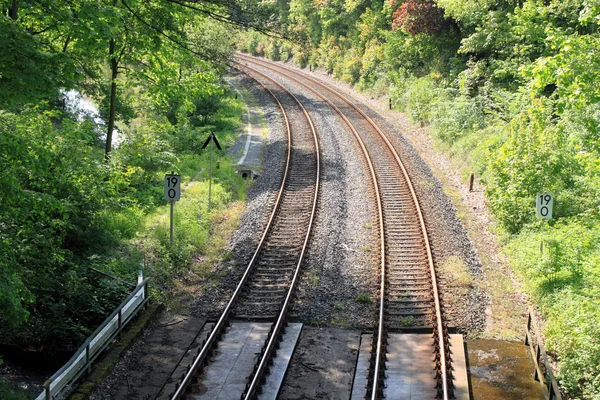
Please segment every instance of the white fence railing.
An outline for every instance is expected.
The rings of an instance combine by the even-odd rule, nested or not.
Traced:
[[[91,370],[91,364],[100,354],[114,339],[120,333],[123,328],[148,301],[148,279],[138,281],[138,284],[130,294],[96,330],[83,344],[66,364],[44,383],[44,390],[35,400],[49,400],[58,398],[69,385],[74,382],[85,372]]]

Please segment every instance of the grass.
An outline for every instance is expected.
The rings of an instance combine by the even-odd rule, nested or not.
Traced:
[[[466,265],[459,257],[455,256],[451,256],[440,265],[440,270],[444,272],[448,277],[452,281],[458,286],[464,289],[470,288],[474,285],[474,281]]]
[[[218,284],[220,277],[211,273],[213,264],[230,261],[233,253],[225,250],[231,234],[239,225],[245,206],[246,193],[251,182],[243,180],[235,171],[234,161],[228,158],[226,151],[222,152],[214,151],[212,155],[213,167],[210,208],[208,203],[209,183],[209,167],[210,155],[208,151],[179,153],[175,162],[167,171],[156,171],[156,180],[162,179],[162,173],[174,170],[182,176],[182,197],[174,206],[174,245],[169,244],[170,230],[169,204],[161,202],[158,206],[136,211],[135,218],[127,219],[140,221],[134,233],[126,232],[131,239],[124,243],[127,253],[136,254],[144,261],[146,275],[152,278],[152,294],[154,299],[165,304],[172,312],[187,314],[187,299],[198,291],[206,291],[209,286]],[[246,104],[230,95],[221,100],[222,108],[207,121],[213,128],[222,146],[226,149],[234,144],[241,129],[241,117],[246,111]],[[162,196],[162,181],[161,186],[154,188]],[[206,284],[198,285],[198,280],[205,280]]]
[[[369,294],[363,293],[358,295],[357,295],[355,299],[355,302],[361,304],[369,304],[373,301],[372,300]]]
[[[351,328],[351,323],[349,320],[342,318],[333,318],[331,322],[331,326],[346,330]]]
[[[309,286],[314,287],[315,287],[319,284],[320,278],[318,274],[314,273],[309,275],[308,275],[306,279],[306,282],[308,282]]]

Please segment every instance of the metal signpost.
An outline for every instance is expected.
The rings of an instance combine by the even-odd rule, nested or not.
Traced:
[[[170,246],[173,247],[174,225],[174,206],[175,202],[179,200],[181,195],[180,185],[181,181],[180,175],[176,175],[172,172],[173,173],[165,175],[164,192],[164,199],[170,202]]]
[[[209,176],[209,188],[208,205],[208,209],[210,212],[211,204],[212,179],[212,159],[213,155],[212,146],[210,149]],[[201,148],[202,150],[206,148],[212,139],[213,142],[214,140],[215,146],[219,149],[217,150],[222,150],[222,149],[214,133],[211,133],[208,137],[204,143]]]

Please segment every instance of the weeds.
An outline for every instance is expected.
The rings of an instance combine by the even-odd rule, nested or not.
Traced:
[[[357,295],[354,301],[357,303],[362,304],[368,304],[372,303],[372,300],[369,294],[363,293],[358,295]]]

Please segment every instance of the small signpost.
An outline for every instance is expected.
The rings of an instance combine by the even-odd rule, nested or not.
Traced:
[[[553,202],[554,196],[550,193],[544,192],[536,196],[536,213],[539,218],[548,220],[552,219]],[[540,241],[540,263],[542,262],[543,250],[544,247],[543,238]]]
[[[550,193],[543,192],[545,193],[538,194],[536,198],[536,206],[537,216],[543,219],[552,219],[553,200],[554,196]]]
[[[209,187],[208,206],[208,210],[210,210],[211,206],[211,201],[212,179],[212,159],[213,155],[212,146],[210,149],[209,178]],[[222,149],[214,133],[211,132],[211,133],[208,137],[204,143],[201,148],[202,150],[206,148],[209,144],[211,140],[215,142],[214,143],[218,150],[222,150]]]
[[[175,202],[179,200],[181,196],[181,192],[180,187],[181,179],[180,175],[176,175],[172,172],[173,173],[165,175],[164,192],[164,199],[170,202],[170,245],[173,246],[174,226],[174,206]]]

